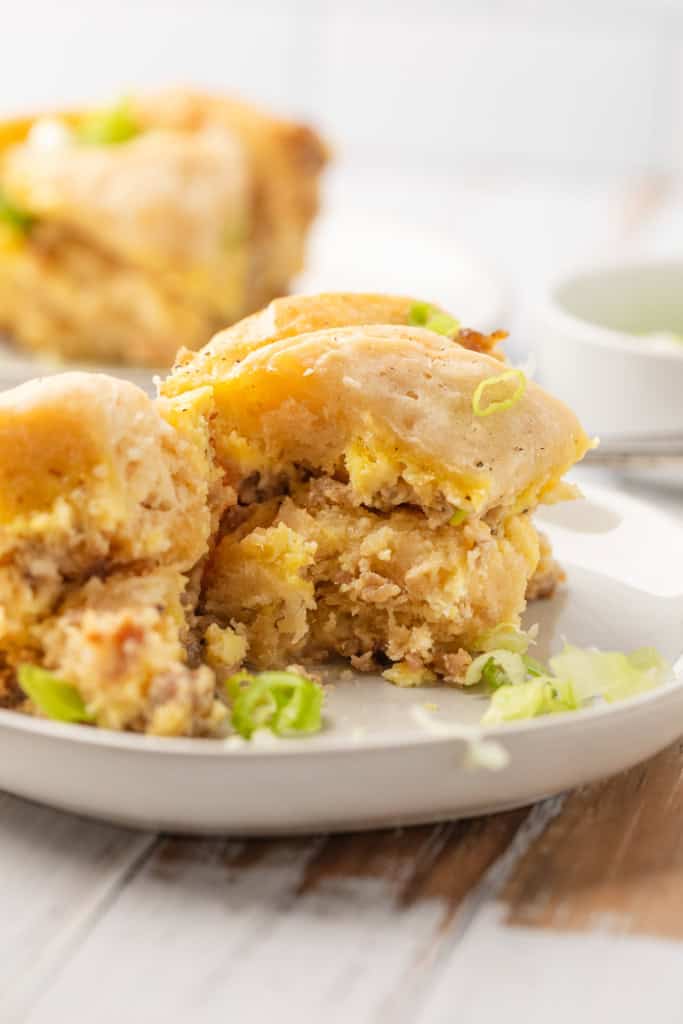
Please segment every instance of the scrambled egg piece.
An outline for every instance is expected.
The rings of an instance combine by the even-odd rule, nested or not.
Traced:
[[[222,325],[236,320],[288,289],[290,278],[302,268],[307,232],[317,209],[319,176],[326,159],[326,149],[314,132],[304,126],[273,119],[252,108],[224,98],[180,91],[130,97],[124,110],[109,112],[109,131],[90,131],[93,115],[85,111],[0,125],[0,323],[20,346],[61,358],[157,366],[170,366],[180,345],[198,349]]]
[[[160,735],[213,735],[224,722],[228,711],[216,694],[214,673],[206,665],[188,665],[189,632],[182,600],[188,580],[180,573],[163,567],[144,574],[131,570],[113,574],[104,579],[94,577],[68,595],[57,611],[37,630],[43,663],[76,686],[97,726],[112,729],[130,729]]]

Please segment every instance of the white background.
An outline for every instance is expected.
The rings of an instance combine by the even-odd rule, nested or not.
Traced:
[[[493,174],[507,171],[588,175],[653,170],[683,170],[683,5],[677,0],[405,0],[365,3],[360,0],[256,0],[235,2],[214,0],[127,0],[105,3],[82,0],[2,1],[3,20],[0,104],[7,111],[117,94],[132,86],[165,82],[194,82],[236,91],[282,111],[311,118],[324,128],[350,163]]]
[[[683,0],[268,0],[0,0],[3,45],[0,63],[0,113],[42,110],[75,103],[109,102],[133,88],[186,83],[233,92],[283,114],[312,121],[334,146],[334,167],[326,176],[326,210],[366,212],[373,231],[385,220],[438,232],[488,264],[506,287],[509,300],[501,326],[513,327],[510,352],[520,356],[529,348],[520,309],[531,308],[546,279],[566,266],[616,255],[635,245],[679,252],[683,249],[683,211],[679,180],[683,183]]]

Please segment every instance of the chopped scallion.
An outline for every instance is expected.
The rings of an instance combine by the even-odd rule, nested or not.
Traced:
[[[4,192],[0,191],[0,223],[3,223],[19,233],[24,234],[28,233],[35,221],[34,216],[11,201]]]
[[[483,417],[509,409],[521,399],[526,389],[526,377],[522,370],[513,369],[486,379],[480,382],[474,392],[472,400],[472,408],[475,416]],[[491,401],[486,405],[481,404],[486,391],[490,388],[517,379],[517,386],[509,397],[501,400]]]
[[[526,671],[521,655],[502,648],[495,650],[488,651],[476,657],[469,666],[466,673],[464,682],[466,686],[478,685],[482,681],[493,691],[503,685],[513,685],[523,683],[526,677]]]
[[[323,695],[322,687],[306,677],[290,671],[268,671],[259,673],[240,672],[226,680],[226,689],[232,701],[232,726],[242,736],[248,740],[258,729],[267,729],[279,736],[297,735],[314,733],[320,730]]]
[[[124,101],[117,106],[108,110],[95,112],[88,116],[79,127],[78,136],[81,142],[99,145],[109,145],[123,143],[140,134],[141,128],[132,113],[128,104]]]
[[[468,518],[469,514],[467,510],[463,509],[456,509],[453,513],[449,520],[449,525],[457,526],[461,524]]]
[[[61,679],[50,671],[32,664],[24,664],[19,667],[17,675],[19,686],[41,712],[49,718],[64,722],[85,722],[92,721],[92,717],[89,713],[77,688]]]
[[[422,302],[415,302],[411,308],[409,315],[409,326],[420,326],[439,334],[453,338],[460,330],[460,322],[449,314],[441,311],[436,307],[428,303]]]

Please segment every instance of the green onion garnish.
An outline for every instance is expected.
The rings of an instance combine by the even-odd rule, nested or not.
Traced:
[[[452,337],[460,331],[460,324],[458,320],[446,313],[442,312],[432,305],[424,302],[415,302],[411,308],[409,314],[409,326],[420,326],[442,335]]]
[[[537,659],[527,654],[523,654],[522,659],[528,675],[532,677],[538,677],[548,675],[548,669]]]
[[[565,680],[543,677],[515,685],[505,685],[496,689],[491,698],[490,704],[481,722],[486,725],[500,724],[507,721],[532,718],[541,715],[559,713],[578,709],[580,705],[571,682]]]
[[[424,302],[415,302],[412,306],[409,312],[409,325],[414,326],[425,326],[429,318],[436,312],[435,307],[428,303]]]
[[[24,664],[19,667],[17,675],[19,686],[41,712],[49,718],[64,722],[92,722],[92,717],[88,712],[78,689],[73,685],[62,680],[53,673],[36,665]]]
[[[473,411],[476,416],[481,417],[504,411],[510,408],[520,400],[526,389],[526,377],[522,370],[513,369],[480,382],[473,395],[472,402]],[[493,401],[485,406],[481,405],[484,392],[489,388],[504,383],[510,380],[518,380],[517,386],[509,398],[498,401]]]
[[[491,701],[481,722],[486,725],[576,710],[597,700],[611,702],[626,699],[649,691],[662,684],[673,675],[671,667],[654,648],[641,648],[629,654],[578,648],[566,644],[564,650],[550,659],[549,668],[527,654],[516,654],[502,650],[480,655],[470,664],[464,684],[486,683],[492,692]]]
[[[17,206],[7,198],[4,192],[0,191],[0,222],[4,223],[18,232],[25,234],[30,230],[35,221],[33,215]]]
[[[231,676],[225,684],[229,696],[232,700],[232,724],[237,733],[248,740],[258,729],[268,729],[278,736],[309,734],[320,731],[322,721],[321,714],[324,693],[321,686],[306,677],[290,671],[268,671],[254,674],[244,671]]]
[[[81,142],[90,144],[107,145],[123,143],[140,134],[141,129],[131,112],[129,106],[125,101],[117,106],[108,110],[95,112],[86,118],[78,129],[78,137]]]
[[[425,325],[426,329],[431,330],[442,335],[451,337],[459,331],[460,327],[459,321],[455,318],[445,313],[437,313],[429,318]]]
[[[476,651],[491,651],[503,649],[519,654],[526,654],[529,646],[535,642],[538,630],[538,626],[532,626],[527,632],[509,623],[502,623],[478,636],[471,647]]]
[[[511,681],[509,675],[505,670],[493,657],[489,657],[482,670],[481,677],[482,682],[493,692],[503,685],[510,685]]]
[[[463,509],[456,509],[453,513],[449,520],[449,525],[455,526],[459,525],[467,519],[469,514],[467,510]]]
[[[520,654],[502,648],[484,653],[474,658],[467,670],[464,681],[464,686],[472,686],[483,682],[493,691],[504,685],[515,685],[523,683],[526,677],[526,670]]]
[[[671,670],[665,659],[653,648],[641,648],[631,653],[585,650],[566,644],[561,652],[549,659],[550,668],[555,676],[571,680],[580,699],[588,700],[599,696],[609,702],[616,701],[650,690],[661,684]]]

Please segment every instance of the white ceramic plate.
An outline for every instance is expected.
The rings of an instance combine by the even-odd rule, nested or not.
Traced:
[[[427,733],[414,718],[413,707],[429,702],[438,705],[437,721],[477,722],[484,706],[480,698],[445,688],[397,689],[381,680],[361,676],[337,682],[328,694],[326,730],[311,739],[232,747],[218,741],[157,739],[56,724],[0,710],[0,788],[60,808],[138,827],[200,833],[264,834],[352,829],[434,821],[509,808],[617,772],[657,752],[683,732],[683,602],[679,572],[683,563],[683,529],[672,519],[642,503],[605,490],[590,489],[587,502],[551,509],[545,525],[569,571],[569,586],[552,601],[531,606],[526,622],[540,622],[540,657],[559,647],[564,635],[577,644],[629,650],[650,643],[677,665],[677,680],[656,691],[622,703],[488,730],[509,752],[509,765],[501,771],[469,770],[463,765],[464,743]]]
[[[450,238],[421,232],[401,224],[382,222],[365,215],[327,213],[320,219],[312,235],[308,260],[309,270],[295,282],[292,290],[307,293],[344,290],[382,292],[420,296],[441,304],[456,314],[464,325],[484,330],[500,328],[505,318],[504,289],[490,270],[483,265],[473,253]],[[168,369],[142,369],[117,366],[71,364],[65,365],[39,358],[25,358],[0,338],[0,389],[14,386],[33,377],[76,369],[90,369],[129,379],[151,393],[155,374],[164,375]]]

